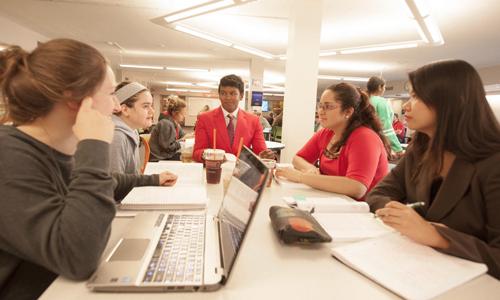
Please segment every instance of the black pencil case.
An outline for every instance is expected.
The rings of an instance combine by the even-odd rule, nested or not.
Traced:
[[[309,212],[293,208],[276,206],[271,206],[269,212],[272,225],[278,236],[283,242],[288,244],[293,243],[312,243],[331,242],[331,237],[314,218]]]

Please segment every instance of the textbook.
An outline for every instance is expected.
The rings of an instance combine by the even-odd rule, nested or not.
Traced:
[[[430,247],[419,244],[398,233],[394,232],[378,238],[369,239],[358,242],[333,247],[331,251],[332,255],[350,267],[405,299],[430,299],[469,281],[487,272],[487,265],[444,254]]]
[[[153,163],[148,163],[145,170],[144,174],[158,174],[167,170],[177,175],[178,177],[176,184],[170,187],[158,186],[153,186],[135,187],[122,201],[120,205],[121,209],[135,210],[154,209],[205,209],[208,202],[206,186],[203,180],[203,165],[200,163],[188,163],[164,161]]]
[[[377,237],[395,231],[391,228],[383,224],[380,220],[375,218],[374,214],[370,213],[369,206],[366,202],[356,201],[344,195],[335,195],[328,197],[305,197],[301,196],[283,197],[284,200],[289,206],[308,211],[312,213],[312,215],[331,237],[334,243],[359,241],[359,240]]]
[[[159,209],[171,209],[175,210],[184,209],[202,209],[206,208],[208,201],[206,194],[206,190],[204,186],[194,186],[190,187],[184,186],[163,187],[155,186],[146,186],[142,187],[136,187],[132,189],[122,201],[120,205],[120,209],[136,210]]]

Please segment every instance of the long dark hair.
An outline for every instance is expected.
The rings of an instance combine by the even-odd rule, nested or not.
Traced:
[[[369,94],[370,95],[371,95],[376,92],[377,92],[380,87],[381,86],[385,86],[386,83],[385,80],[377,76],[373,76],[371,77],[370,77],[367,83],[367,90]]]
[[[342,111],[351,108],[355,109],[349,120],[347,125],[340,139],[328,149],[331,153],[339,153],[341,148],[346,142],[352,132],[360,126],[365,126],[375,131],[382,141],[388,156],[390,153],[390,146],[383,133],[382,127],[375,111],[374,107],[370,104],[368,95],[360,89],[349,83],[341,83],[329,86],[327,89],[334,93],[335,100],[341,103],[341,107]]]
[[[415,179],[421,174],[428,180],[437,175],[442,167],[444,150],[452,153],[458,158],[473,162],[486,158],[500,151],[500,127],[486,98],[483,84],[479,75],[472,65],[462,60],[449,60],[426,65],[410,73],[409,78],[414,94],[431,109],[435,111],[436,117],[436,131],[432,139],[425,134],[417,131],[414,136],[410,149],[417,157],[419,164],[412,175]]]

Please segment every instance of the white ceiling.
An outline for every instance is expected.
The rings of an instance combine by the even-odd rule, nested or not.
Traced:
[[[14,22],[50,38],[67,37],[78,39],[94,45],[104,53],[116,68],[119,63],[207,68],[210,72],[195,72],[126,70],[125,74],[158,85],[162,81],[181,81],[200,82],[215,81],[222,76],[233,72],[249,79],[249,62],[255,56],[154,24],[149,20],[208,0],[54,0],[1,0],[0,5],[0,14]],[[365,77],[382,74],[387,80],[404,80],[407,72],[431,61],[450,58],[465,59],[480,68],[500,65],[500,0],[426,0],[429,11],[436,21],[444,38],[445,44],[441,46],[320,57],[319,74]],[[345,48],[393,42],[401,42],[420,39],[404,0],[324,0],[321,45],[322,50]],[[280,0],[260,0],[182,21],[178,23],[203,30],[231,41],[263,50],[274,55],[286,54],[287,43],[288,17],[291,1]],[[265,60],[264,84],[284,85],[285,62],[278,60]],[[323,88],[332,81],[319,80],[319,90]],[[120,45],[123,49],[108,45],[107,42],[114,42]]]

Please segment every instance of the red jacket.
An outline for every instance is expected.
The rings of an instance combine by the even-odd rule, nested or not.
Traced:
[[[234,138],[233,145],[229,145],[230,143],[224,116],[221,107],[215,109],[199,115],[197,119],[195,131],[195,143],[193,151],[193,159],[201,163],[204,149],[212,147],[213,139],[213,128],[216,128],[216,145],[217,149],[223,149],[228,153],[237,154],[240,138],[243,137],[243,144],[252,149],[254,153],[258,154],[267,148],[265,142],[263,134],[263,130],[258,117],[239,108],[237,119]]]

